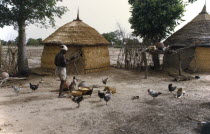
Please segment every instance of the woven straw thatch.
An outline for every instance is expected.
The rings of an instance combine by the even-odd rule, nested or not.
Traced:
[[[206,9],[206,5],[204,5],[203,9],[195,18],[182,28],[176,32],[171,36],[164,42],[165,45],[182,46],[182,47],[185,46],[193,45],[198,46],[210,46],[210,16],[207,12]]]
[[[93,28],[89,26],[80,20],[78,19],[68,23],[61,27],[57,30],[51,35],[42,42],[44,44],[57,44],[74,45],[79,46],[86,45],[90,46],[97,45],[109,45],[110,43],[99,33]]]

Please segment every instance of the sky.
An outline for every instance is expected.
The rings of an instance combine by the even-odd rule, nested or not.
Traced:
[[[122,28],[128,33],[132,33],[130,32],[134,31],[130,28],[131,26],[128,21],[131,16],[130,9],[130,5],[128,4],[128,0],[62,0],[64,1],[57,4],[59,5],[66,6],[70,10],[64,14],[60,20],[60,18],[56,18],[56,27],[54,28],[49,28],[47,29],[38,27],[34,25],[27,26],[26,30],[26,34],[27,38],[36,38],[34,39],[40,38],[44,39],[46,38],[51,34],[58,28],[69,22],[70,22],[76,18],[78,8],[79,6],[80,18],[85,23],[94,28],[100,33],[105,33],[114,31],[118,29],[117,23],[119,23]],[[206,0],[198,0],[198,1],[194,3],[189,5],[186,7],[186,11],[184,14],[183,20],[186,20],[180,24],[180,25],[176,27],[175,31],[176,31],[185,25],[189,22],[196,16],[200,13],[204,5],[205,1]],[[4,28],[0,28],[0,39],[3,40],[12,40],[16,38],[17,36],[17,31],[12,28],[14,27],[10,26],[5,26]],[[207,0],[207,12],[210,12],[210,0]]]

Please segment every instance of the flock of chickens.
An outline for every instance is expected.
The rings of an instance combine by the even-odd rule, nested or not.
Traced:
[[[37,85],[32,85],[34,84],[29,83],[30,87],[31,90],[34,91],[38,89],[39,87],[39,83],[42,83],[42,79]],[[22,86],[16,87],[18,86],[12,86],[12,87],[17,95],[19,95],[19,91],[20,91]]]
[[[84,100],[84,97],[82,96],[89,95],[91,98],[92,92],[93,94],[93,89],[96,88],[102,87],[103,86],[93,85],[89,86],[85,81],[81,81],[78,85],[78,89],[76,89],[76,83],[80,81],[81,80],[77,79],[76,78],[74,75],[73,80],[67,89],[65,88],[64,87],[64,91],[69,91],[70,93],[70,97],[72,97],[72,101],[78,104],[78,107],[80,107],[80,103]],[[99,89],[98,92],[98,98],[99,96],[100,100],[104,100],[106,102],[106,106],[107,104],[111,99],[112,93],[114,93],[117,91],[113,92],[112,91],[108,86],[106,86],[105,87],[102,93]],[[34,85],[36,84],[29,83],[30,88],[32,91],[36,91],[39,87],[39,84],[43,82],[43,80],[41,80],[38,84]],[[12,86],[12,87],[18,96],[21,89],[22,86],[16,87],[18,86]],[[108,78],[104,79],[103,78],[102,83],[105,85],[106,85]]]
[[[70,91],[68,92],[70,96],[71,97],[73,102],[77,103],[79,105],[76,107],[80,107],[80,103],[84,100],[84,97],[82,96],[89,95],[91,98],[92,92],[93,94],[93,89],[96,88],[102,87],[104,86],[94,85],[89,86],[85,81],[82,81],[78,79],[77,80],[75,76],[74,75],[73,80],[69,86],[67,87],[69,88],[64,88],[64,91]],[[107,77],[106,79],[102,79],[102,84],[103,82],[105,88],[104,89],[102,93],[99,89],[98,92],[98,96],[102,102],[103,99],[106,103],[106,105],[111,100],[113,92],[114,93],[116,93],[116,89],[106,86],[108,79]],[[171,93],[177,89],[177,93],[174,96],[177,98],[179,98],[185,94],[185,91],[182,90],[182,88],[176,88],[178,87],[171,85],[173,84],[169,84],[168,87],[169,92],[171,92]],[[152,98],[153,96],[153,100],[157,97],[163,93],[155,91],[154,90],[148,89],[148,93]],[[30,89],[33,91],[35,91],[39,88],[39,84],[44,82],[42,80],[36,85],[29,83]],[[21,86],[17,87],[16,86],[12,86],[12,87],[17,95],[19,95],[19,91],[21,90]],[[139,99],[139,96],[134,96],[130,99],[135,100]],[[81,82],[78,85],[78,89],[76,89],[77,82]]]
[[[175,86],[172,85],[174,84],[169,84],[168,87],[168,89],[171,93],[177,89],[177,92],[175,96],[177,98],[181,98],[181,96],[185,95],[185,91],[182,90],[182,88],[178,88]],[[157,97],[163,93],[155,91],[154,91],[150,89],[147,90],[149,95],[153,97],[153,100]],[[130,99],[134,100],[139,99],[139,96],[134,96]]]
[[[81,81],[78,85],[78,88],[80,89],[75,90],[76,88],[76,82],[80,81],[79,80],[75,78],[75,77],[74,75],[73,80],[70,85],[68,90],[70,90],[70,94],[72,98],[72,101],[78,104],[78,107],[80,107],[80,103],[84,100],[83,96],[85,95],[89,95],[91,97],[94,88],[98,88],[102,86],[94,85],[90,85],[92,86],[87,85],[85,81]],[[112,95],[112,91],[108,90],[107,89],[105,85],[105,88],[106,89],[102,90],[106,92],[101,92],[99,89],[98,92],[98,98],[99,96],[100,100],[104,100],[106,102],[106,106],[107,104],[111,99]],[[108,78],[102,80],[103,84],[106,85]]]

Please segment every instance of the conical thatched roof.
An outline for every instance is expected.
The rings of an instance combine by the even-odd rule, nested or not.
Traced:
[[[206,5],[204,5],[203,10],[190,22],[182,28],[176,32],[167,39],[166,39],[164,43],[165,45],[182,46],[196,45],[205,46],[210,46],[210,16],[207,12],[206,9]]]
[[[89,26],[80,20],[79,17],[77,19],[69,23],[68,23],[61,27],[52,34],[41,43],[46,44],[53,44],[58,45],[62,44],[69,45],[77,45],[75,46],[82,45],[86,45],[90,46],[95,45],[109,45],[110,43],[98,32],[93,28]]]

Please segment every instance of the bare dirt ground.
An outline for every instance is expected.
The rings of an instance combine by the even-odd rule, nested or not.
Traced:
[[[144,72],[127,71],[113,68],[107,71],[96,73],[92,73],[85,75],[77,75],[76,77],[85,81],[91,84],[102,84],[101,79],[104,78],[109,77],[107,85],[117,88],[117,93],[113,95],[111,100],[106,106],[104,101],[100,102],[97,93],[98,89],[94,90],[93,94],[91,98],[87,96],[81,104],[81,108],[76,108],[77,104],[73,103],[70,98],[57,98],[58,94],[54,92],[49,92],[52,90],[58,89],[59,83],[58,79],[54,76],[47,76],[43,77],[39,76],[30,76],[27,80],[11,81],[7,82],[5,86],[0,88],[0,134],[194,134],[198,133],[194,129],[197,125],[187,119],[186,116],[205,121],[210,120],[210,75],[206,74],[195,74],[201,76],[201,79],[184,82],[172,82],[170,77],[163,73],[159,72],[150,72],[148,79],[144,79]],[[31,48],[29,54],[29,62],[31,66],[35,67],[40,65],[41,48]],[[170,82],[177,86],[182,88],[186,91],[186,95],[180,99],[176,99],[168,90],[167,87]],[[29,88],[29,82],[38,83],[42,77],[44,81],[36,92],[32,92]],[[161,95],[153,101],[151,96],[148,95],[147,90],[149,87],[153,90],[160,91],[164,94]],[[24,84],[19,96],[17,96],[11,87],[13,85],[17,85],[20,83]],[[114,55],[117,53],[117,49],[110,49],[110,56],[112,59],[116,59]],[[131,97],[136,95],[140,96],[139,100],[132,101]],[[73,76],[69,75],[68,78],[70,82]],[[114,60],[112,60],[112,64],[114,64]],[[103,90],[101,87],[99,90]]]

